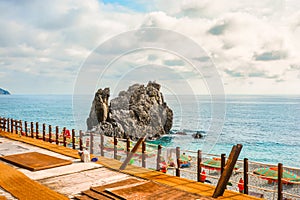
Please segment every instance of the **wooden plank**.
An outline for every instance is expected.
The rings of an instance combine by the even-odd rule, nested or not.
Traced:
[[[146,137],[142,137],[144,138],[140,138],[135,145],[129,154],[126,158],[125,160],[120,167],[120,170],[124,170],[127,166],[129,162],[133,156],[134,152],[135,154],[136,152],[143,141],[145,141]]]
[[[234,146],[233,147],[230,154],[223,172],[221,175],[220,179],[218,181],[216,188],[214,192],[213,197],[216,198],[223,195],[226,188],[228,182],[232,173],[237,160],[242,148],[242,144],[238,144]]]
[[[86,190],[88,191],[84,191],[81,193],[93,199],[109,200],[113,199],[111,198],[110,198],[100,193],[95,192],[91,190]]]
[[[125,199],[198,199],[201,197],[200,195],[192,194],[187,193],[187,192],[172,188],[171,187],[160,184],[153,182],[147,182],[142,184],[136,185],[132,187],[127,187],[119,189],[120,188],[110,189],[106,189],[112,193]],[[207,199],[209,198],[204,198]]]
[[[47,155],[36,152],[30,152],[26,153],[11,155],[0,157],[0,159],[13,164],[20,167],[33,171],[35,171],[52,168],[56,167],[61,166],[72,164],[73,163],[69,160],[62,159]]]
[[[15,197],[19,199],[30,199],[49,200],[53,200],[62,199],[60,200],[68,199],[67,197],[60,194],[52,190],[47,187],[42,185],[37,182],[30,179],[22,173],[20,172],[16,169],[12,167],[0,162],[0,187],[12,194]]]
[[[120,186],[133,184],[141,182],[140,180],[132,178],[128,178],[130,179],[127,179],[113,183],[108,184],[100,186],[92,187],[91,186],[91,190],[97,192],[101,192],[105,191],[106,188],[111,188],[118,187]]]
[[[75,196],[74,198],[77,200],[94,200],[94,199],[86,195],[82,195],[80,196]]]

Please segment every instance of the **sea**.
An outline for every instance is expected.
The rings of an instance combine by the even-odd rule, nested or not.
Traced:
[[[230,95],[226,96],[225,101],[212,101],[210,96],[176,96],[166,95],[165,100],[167,104],[173,111],[173,126],[169,135],[165,136],[156,142],[168,147],[180,147],[181,149],[193,151],[201,150],[208,153],[217,154],[225,153],[229,155],[232,146],[236,144],[242,144],[243,148],[241,153],[239,159],[247,158],[252,161],[274,164],[281,163],[285,166],[300,168],[300,96],[270,96],[248,95]],[[87,96],[83,97],[79,100],[72,95],[0,95],[0,117],[19,119],[23,121],[44,123],[48,125],[63,127],[68,127],[66,128],[86,131],[86,120],[89,114],[93,96]],[[201,133],[204,137],[201,139],[195,139],[192,135],[196,133]],[[216,118],[214,112],[220,108],[221,109],[220,116]],[[218,125],[217,129],[212,129],[212,122]],[[210,138],[211,133],[214,137]]]

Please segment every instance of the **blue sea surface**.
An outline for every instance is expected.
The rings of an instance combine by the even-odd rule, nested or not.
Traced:
[[[233,145],[238,144],[243,144],[243,148],[239,159],[246,157],[250,160],[275,164],[280,162],[287,166],[296,167],[300,168],[300,96],[237,96],[226,96],[226,111],[222,130],[218,135],[218,139],[211,144],[212,148],[211,153],[219,154],[224,153],[228,155]],[[73,106],[73,95],[0,95],[0,116],[8,118],[21,119],[22,121],[46,123],[48,125],[64,127],[71,129],[82,130],[86,129],[86,121],[91,107],[92,97],[87,97],[78,102],[75,109]],[[182,149],[195,151],[201,148],[205,142],[205,138],[196,140],[192,136],[196,131],[208,131],[213,118],[211,116],[213,108],[209,96],[185,96],[179,97],[169,96],[165,96],[165,100],[173,110],[174,116],[172,132],[183,131],[188,135],[174,135],[173,140],[162,140],[163,145],[174,147],[178,146]]]

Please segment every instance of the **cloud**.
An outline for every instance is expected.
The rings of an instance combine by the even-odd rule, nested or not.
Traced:
[[[241,72],[233,71],[235,70],[225,69],[224,72],[232,77],[244,77],[244,76]]]
[[[185,64],[183,60],[165,60],[164,63],[165,65],[172,66],[183,66]]]
[[[204,64],[211,60],[214,62],[225,84],[226,92],[233,93],[242,92],[266,92],[269,88],[278,87],[277,92],[284,93],[290,81],[290,88],[287,92],[300,93],[299,89],[291,85],[299,85],[300,41],[300,15],[298,2],[294,0],[289,1],[279,0],[263,0],[259,1],[247,0],[240,1],[220,0],[186,0],[180,1],[166,0],[162,1],[156,0],[149,1],[143,0],[134,3],[127,1],[104,1],[90,0],[86,2],[66,0],[56,0],[52,1],[0,1],[0,28],[0,54],[1,84],[15,93],[29,91],[28,87],[36,87],[37,80],[40,84],[34,92],[47,93],[47,83],[50,79],[54,83],[49,85],[49,91],[55,91],[55,87],[59,87],[57,83],[66,83],[59,90],[63,93],[71,93],[73,89],[73,84],[80,66],[88,56],[98,45],[123,32],[142,27],[157,27],[172,30],[190,38],[202,47],[208,56],[194,56]],[[168,66],[177,73],[182,73],[188,79],[192,79],[193,70],[184,65],[180,58],[165,55],[161,56],[152,52],[144,55],[146,56],[128,57],[127,64],[132,65],[135,61],[139,64],[155,64]],[[112,58],[120,52],[113,46],[110,51],[93,60],[93,72],[97,72],[100,63],[101,57],[108,56]],[[17,85],[12,77],[17,77],[27,83]],[[118,73],[111,78],[119,77],[118,70],[116,69],[110,73]],[[130,45],[130,40],[122,41],[122,45]],[[128,70],[127,66],[123,66],[119,71]],[[149,36],[156,40],[157,36]]]
[[[269,52],[265,52],[260,54],[255,54],[253,57],[256,59],[254,60],[261,61],[265,61],[276,60],[285,59],[287,57],[287,53],[283,51],[273,51]]]

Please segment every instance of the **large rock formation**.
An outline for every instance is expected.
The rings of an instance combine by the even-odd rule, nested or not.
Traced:
[[[87,125],[88,129],[90,129],[94,126],[99,124],[99,122],[104,122],[107,120],[108,114],[108,104],[110,92],[109,88],[105,88],[104,90],[100,89],[96,92],[94,99],[92,103],[91,111],[90,112],[89,117],[87,120]]]
[[[124,138],[129,137],[132,139],[137,139],[147,134],[148,139],[154,139],[158,138],[162,135],[169,132],[172,126],[173,116],[173,112],[164,101],[162,93],[160,91],[160,84],[153,82],[149,82],[147,86],[136,84],[129,87],[127,91],[121,91],[117,97],[111,100],[108,112],[108,116],[104,114],[99,117],[95,117],[104,112],[101,106],[95,106],[98,105],[103,105],[103,102],[108,102],[109,94],[105,93],[105,97],[107,97],[107,101],[103,100],[103,90],[99,89],[95,96],[91,109],[90,116],[87,121],[88,129],[94,128],[101,133],[110,136],[116,135],[116,136]]]

